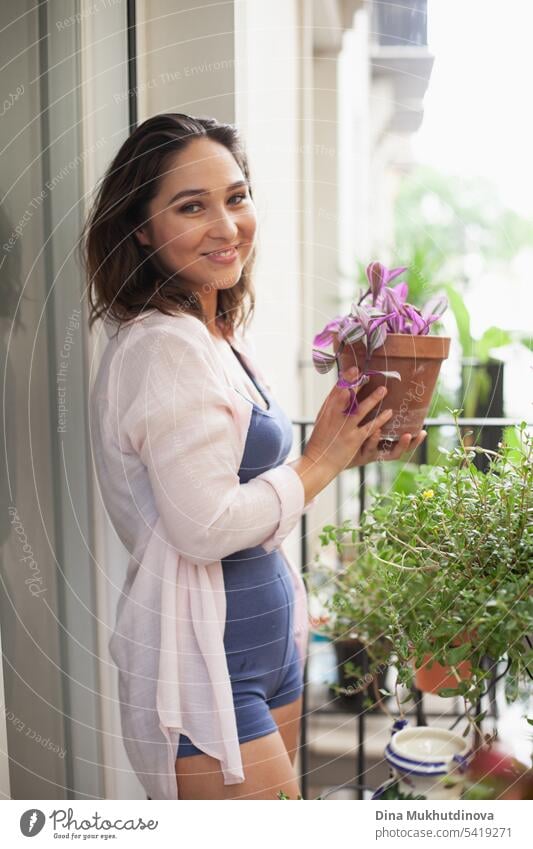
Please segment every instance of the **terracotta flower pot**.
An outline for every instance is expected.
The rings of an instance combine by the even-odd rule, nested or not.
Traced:
[[[402,380],[371,374],[369,382],[359,389],[357,397],[360,402],[381,385],[387,385],[388,392],[383,401],[364,419],[365,423],[376,417],[384,409],[393,408],[393,415],[383,429],[383,439],[396,441],[405,433],[417,434],[422,429],[431,401],[443,360],[449,356],[450,337],[421,336],[406,334],[388,334],[383,345],[375,350],[367,367],[371,370],[398,371]],[[360,342],[344,346],[340,358],[341,372],[355,365],[362,371],[365,367],[366,347]],[[335,336],[333,343],[334,351],[338,351],[339,345]]]
[[[445,688],[455,688],[458,682],[450,667],[441,665],[437,660],[431,662],[432,657],[430,654],[426,654],[422,665],[416,669],[415,676],[415,685],[421,692],[436,693]],[[471,664],[469,660],[465,660],[458,663],[455,668],[462,681],[471,679],[472,669]],[[453,641],[453,645],[457,646],[475,639],[475,632],[470,632],[466,631]]]
[[[422,666],[416,669],[415,680],[415,685],[421,692],[436,693],[445,688],[453,688],[457,687],[458,682],[450,667],[446,667],[435,661],[430,666],[431,655],[425,655],[425,661]],[[466,660],[457,664],[456,668],[461,680],[469,680],[471,676],[471,666],[470,661]]]

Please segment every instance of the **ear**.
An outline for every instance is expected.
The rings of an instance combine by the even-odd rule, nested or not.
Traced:
[[[141,227],[134,231],[134,234],[138,242],[141,246],[145,246],[149,247],[150,245],[149,238],[145,228]]]

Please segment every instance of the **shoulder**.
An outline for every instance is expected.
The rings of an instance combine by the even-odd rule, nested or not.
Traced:
[[[115,335],[118,343],[128,339],[142,340],[148,337],[152,338],[159,334],[170,334],[176,338],[192,344],[198,341],[209,341],[210,334],[202,321],[191,314],[183,312],[172,315],[167,315],[155,309],[151,309],[122,324]]]
[[[157,310],[151,310],[124,323],[110,335],[107,326],[111,360],[119,360],[123,367],[136,369],[152,362],[154,358],[164,358],[167,353],[173,361],[176,356],[190,355],[195,358],[211,360],[213,343],[209,332],[201,320],[190,314],[184,313],[168,316]]]
[[[162,387],[177,380],[187,386],[190,382],[189,377],[201,382],[221,378],[216,349],[210,334],[203,322],[194,316],[184,313],[170,317],[154,309],[141,316],[123,324],[109,336],[107,349],[104,356],[106,362],[107,388],[115,397],[120,394],[142,393],[146,385],[155,383]]]

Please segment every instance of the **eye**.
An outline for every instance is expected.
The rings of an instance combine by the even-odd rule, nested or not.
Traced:
[[[197,203],[190,203],[180,208],[180,212],[188,213],[189,212],[195,212],[195,207],[201,208],[201,204]],[[237,193],[229,198],[229,202],[231,202],[236,198],[238,199],[238,203],[231,203],[231,205],[238,205],[247,198],[247,193]]]
[[[197,203],[192,203],[184,206],[180,208],[180,212],[185,212],[189,211],[193,208],[201,205]]]

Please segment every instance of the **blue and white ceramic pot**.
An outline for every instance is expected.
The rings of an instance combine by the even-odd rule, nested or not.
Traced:
[[[398,782],[398,788],[402,794],[415,796],[419,795],[429,799],[459,799],[464,785],[464,775],[472,752],[469,743],[462,737],[448,730],[426,726],[408,727],[407,720],[399,720],[394,723],[390,741],[385,750],[385,756],[390,766],[393,779]],[[379,799],[390,780],[375,791],[372,799]]]

